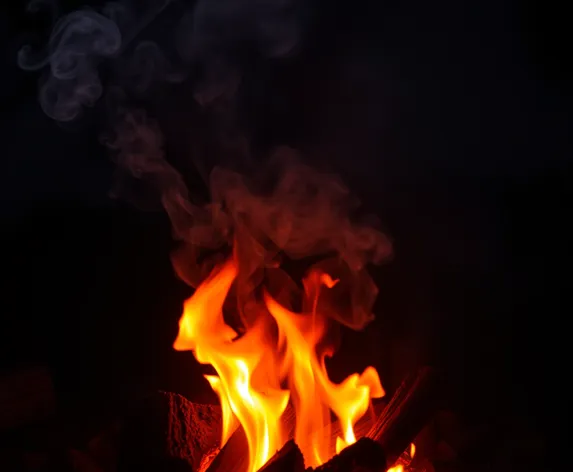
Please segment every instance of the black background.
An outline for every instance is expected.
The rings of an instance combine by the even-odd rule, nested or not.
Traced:
[[[376,322],[363,333],[346,335],[339,371],[359,369],[373,361],[390,392],[409,368],[426,361],[444,366],[449,373],[448,402],[460,409],[469,424],[486,426],[490,441],[507,450],[513,431],[524,427],[545,440],[547,454],[554,450],[566,409],[561,401],[566,390],[570,271],[571,117],[570,56],[566,45],[571,39],[565,13],[549,2],[469,1],[315,2],[316,21],[299,58],[248,70],[244,81],[245,121],[262,147],[284,142],[302,148],[310,161],[325,162],[340,173],[369,210],[379,214],[396,247],[393,261],[374,271],[380,290]],[[168,219],[160,212],[143,212],[108,196],[114,167],[98,140],[99,129],[88,117],[76,126],[64,128],[44,116],[37,102],[38,75],[18,70],[15,56],[32,24],[25,14],[24,3],[2,4],[1,160],[2,284],[0,339],[0,368],[7,371],[26,364],[45,363],[52,369],[63,415],[72,418],[88,404],[94,415],[82,421],[95,427],[141,391],[158,387],[209,400],[191,355],[171,351],[182,301],[191,291],[173,275],[168,257],[172,242]],[[178,136],[185,133],[187,111],[178,99],[181,85],[164,104],[169,146],[177,149]]]

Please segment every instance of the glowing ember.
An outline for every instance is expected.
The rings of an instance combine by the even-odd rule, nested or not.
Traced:
[[[415,455],[416,449],[416,447],[414,443],[411,443],[410,448],[410,458],[413,459]]]
[[[330,381],[325,366],[325,357],[332,354],[332,350],[324,346],[327,327],[326,316],[317,309],[320,295],[338,284],[329,275],[316,269],[309,272],[303,281],[305,313],[293,313],[264,290],[260,301],[254,301],[256,320],[241,337],[223,319],[223,305],[239,273],[239,265],[232,257],[224,264],[216,267],[185,304],[177,338],[173,346],[177,350],[192,350],[199,363],[212,365],[218,374],[205,376],[220,399],[223,415],[222,446],[238,426],[243,428],[248,442],[249,452],[248,472],[257,472],[287,440],[281,418],[290,400],[293,404],[296,415],[295,440],[304,455],[306,466],[317,466],[324,463],[334,454],[356,441],[354,425],[367,411],[371,398],[379,398],[385,395],[378,375],[374,367],[369,367],[361,374],[353,374],[337,385]],[[335,448],[330,442],[328,431],[331,412],[338,418],[344,436],[336,438]]]

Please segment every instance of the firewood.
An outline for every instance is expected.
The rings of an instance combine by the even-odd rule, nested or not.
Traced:
[[[375,422],[366,435],[321,466],[314,470],[317,472],[374,472],[383,471],[396,461],[426,423],[435,410],[438,384],[435,372],[429,368],[424,368],[404,381],[397,390],[391,400],[378,416]],[[232,436],[212,463],[207,472],[242,472],[246,469],[248,457],[246,453],[248,449],[246,438],[240,427]],[[283,416],[287,432],[294,429],[294,410],[289,406]],[[356,425],[356,435],[360,438],[366,430],[363,424],[369,424],[366,416]],[[332,427],[331,433],[333,440],[340,432],[336,422]],[[278,460],[277,468],[271,471],[286,471],[282,460]],[[267,463],[274,463],[281,451]]]
[[[29,425],[35,423],[40,423],[55,417],[55,392],[50,374],[46,369],[38,367],[25,370],[0,378],[0,423],[0,432]]]
[[[354,427],[355,436],[358,438],[364,437],[369,432],[384,409],[387,404],[384,402],[378,401],[372,404],[370,410],[361,418],[357,422]],[[287,437],[294,437],[296,422],[296,416],[294,408],[289,404],[282,417],[281,417]],[[337,437],[343,437],[343,432],[339,421],[334,421],[328,425],[331,442],[333,449],[335,446]],[[332,452],[334,454],[334,448]]]
[[[427,367],[408,377],[399,387],[366,436],[346,448],[323,465],[317,468],[314,472],[373,472],[384,471],[396,461],[426,423],[431,415],[435,410],[437,384],[435,372]]]
[[[216,406],[195,404],[174,393],[160,392],[149,397],[127,417],[123,424],[120,436],[120,448],[118,456],[118,472],[139,472],[143,471],[180,472],[186,471],[193,472],[199,470],[204,455],[210,454],[218,447],[221,433],[221,409]]]
[[[325,463],[314,470],[316,472],[382,472],[386,470],[387,463],[384,451],[381,445],[375,441],[369,438],[361,438],[355,443],[345,448],[338,454]]]
[[[303,456],[299,448],[293,440],[289,440],[260,470],[259,472],[305,472]]]
[[[423,368],[415,374],[407,377],[396,391],[388,404],[379,417],[367,436],[381,445],[385,453],[389,466],[394,463],[422,429],[436,410],[439,390],[439,381],[437,373],[432,368]]]
[[[243,429],[240,426],[231,436],[227,442],[208,467],[207,472],[244,472],[247,470],[248,462],[248,443]]]
[[[247,470],[248,462],[248,443],[243,429],[240,426],[232,435],[208,468],[206,472],[243,472]],[[295,412],[293,407],[289,404],[286,409],[281,418],[284,426],[284,431],[288,438],[294,436],[295,420]]]
[[[241,472],[245,471],[247,467],[248,457],[245,453],[248,449],[247,441],[242,428],[238,428],[225,445],[210,466],[207,472]],[[372,411],[359,420],[355,427],[355,432],[358,438],[364,436],[371,428],[372,424],[381,412],[385,405],[382,403],[377,403],[372,406]],[[295,412],[293,407],[289,404],[282,417],[285,434],[289,437],[293,437],[295,428]],[[331,442],[334,448],[336,437],[342,435],[341,428],[337,420],[330,425]]]

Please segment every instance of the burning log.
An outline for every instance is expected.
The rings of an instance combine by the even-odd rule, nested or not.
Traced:
[[[382,472],[386,470],[387,464],[385,453],[380,444],[369,438],[361,438],[355,443],[344,449],[337,455],[321,466],[315,469],[315,472]]]
[[[367,435],[345,449],[339,454],[320,467],[316,468],[314,472],[383,472],[394,463],[413,440],[426,423],[435,410],[437,380],[434,370],[425,367],[415,374],[406,378],[399,387],[386,407],[379,416]]]
[[[299,448],[293,440],[289,440],[267,463],[259,472],[304,472],[304,458]]]
[[[206,472],[241,472],[246,470],[248,458],[244,452],[248,447],[247,441],[243,429],[239,427],[221,450]],[[378,403],[373,406],[371,415],[366,415],[357,422],[354,429],[357,437],[365,436],[372,426],[373,421],[372,418],[376,418],[383,410],[386,404]],[[285,432],[290,436],[294,436],[295,422],[295,412],[291,405],[289,405],[281,418],[285,427]],[[336,438],[342,434],[339,423],[336,422],[330,425],[331,429],[330,434],[333,445]],[[291,441],[290,441],[268,462],[266,468],[273,461],[277,455],[287,447]],[[268,469],[273,471],[278,470],[279,465],[277,463],[273,469]],[[298,446],[295,445],[298,451]]]
[[[161,392],[149,398],[126,420],[123,428],[118,471],[127,472],[145,470],[178,471],[245,472],[248,462],[248,444],[243,428],[238,428],[221,450],[217,448],[221,432],[221,412],[217,407],[193,404],[177,394]],[[373,427],[367,414],[355,425],[355,433],[360,439],[324,464],[314,469],[315,472],[382,472],[393,463],[414,439],[434,411],[436,396],[436,377],[431,369],[426,368],[407,378],[397,390],[388,405],[381,411],[380,405],[375,408],[376,420]],[[301,472],[305,471],[303,456],[298,446],[291,439],[261,468],[261,472]],[[294,411],[289,405],[283,417],[287,431],[294,429]],[[335,423],[330,431],[333,439],[341,434]]]
[[[214,455],[218,450],[221,432],[221,410],[218,406],[195,404],[174,393],[160,392],[147,398],[140,407],[135,409],[125,421],[122,429],[118,462],[118,472],[139,472],[143,470],[155,470],[165,472],[200,471],[205,456]]]
[[[248,461],[248,443],[243,428],[238,428],[233,434],[208,467],[207,472],[243,472],[246,470]]]
[[[434,371],[429,368],[424,368],[404,380],[367,435],[343,450],[336,456],[323,465],[315,469],[315,472],[383,472],[397,460],[427,422],[435,410],[436,403],[437,378]]]
[[[374,472],[383,471],[394,463],[407,448],[435,411],[437,395],[437,379],[434,371],[430,368],[424,368],[404,380],[388,404],[377,417],[369,432],[365,426],[370,424],[366,418],[362,418],[355,427],[357,437],[363,437],[321,466],[315,469],[316,472]],[[240,427],[232,436],[209,467],[208,472],[241,472],[245,470],[248,458],[245,452],[248,446],[244,433]],[[301,450],[290,440],[260,471],[273,472],[300,472],[304,470],[295,459]],[[289,406],[284,416],[287,430],[294,426],[294,413]],[[340,434],[340,430],[333,426],[331,434],[333,439]]]
[[[386,464],[384,452],[379,443],[367,438],[362,438],[323,465],[315,469],[311,468],[305,469],[302,453],[294,441],[290,440],[275,454],[259,472],[306,472],[358,472],[385,472]],[[245,469],[247,462],[244,457],[237,455],[233,464],[215,459],[208,471],[241,471]]]
[[[385,453],[389,466],[394,463],[422,429],[436,409],[438,386],[438,377],[432,368],[424,368],[404,380],[370,431],[366,436],[381,445]]]

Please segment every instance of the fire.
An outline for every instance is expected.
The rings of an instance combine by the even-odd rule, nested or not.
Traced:
[[[406,470],[413,470],[409,468],[412,461],[415,455],[416,451],[416,447],[414,443],[411,443],[408,451],[404,451],[404,453],[401,457],[399,463],[392,467],[385,472],[403,472]],[[408,457],[403,457],[406,455]]]
[[[393,467],[388,469],[387,472],[404,472],[404,466],[401,464],[399,464]]]
[[[243,427],[249,448],[248,472],[258,471],[288,439],[281,418],[291,401],[296,415],[294,438],[303,453],[306,465],[314,467],[323,464],[333,455],[357,440],[354,431],[355,423],[367,412],[371,398],[381,398],[384,393],[378,374],[373,367],[366,368],[362,374],[354,373],[338,385],[330,381],[325,364],[326,357],[332,354],[332,350],[324,347],[327,328],[327,318],[317,310],[320,294],[331,289],[339,282],[320,270],[311,270],[304,279],[304,306],[309,308],[302,313],[292,312],[263,290],[260,300],[256,300],[257,319],[241,336],[224,321],[223,306],[239,273],[239,267],[235,258],[230,258],[227,262],[215,268],[211,274],[185,303],[174,348],[178,350],[192,350],[197,360],[214,368],[218,375],[206,375],[207,380],[220,399],[223,417],[222,447],[238,426]],[[336,416],[341,426],[342,436],[337,438],[335,446],[331,444],[329,430],[331,412]]]
[[[211,275],[185,304],[178,337],[173,345],[176,350],[192,350],[200,363],[213,365],[218,375],[205,376],[220,398],[223,416],[222,446],[227,441],[239,423],[244,429],[249,447],[249,472],[258,470],[284,442],[281,429],[277,426],[289,400],[289,392],[281,389],[277,378],[269,376],[255,389],[253,380],[258,368],[265,367],[266,361],[275,357],[271,344],[263,342],[265,337],[262,324],[256,326],[244,336],[238,338],[236,332],[223,321],[223,303],[238,272],[234,261],[229,261]]]

